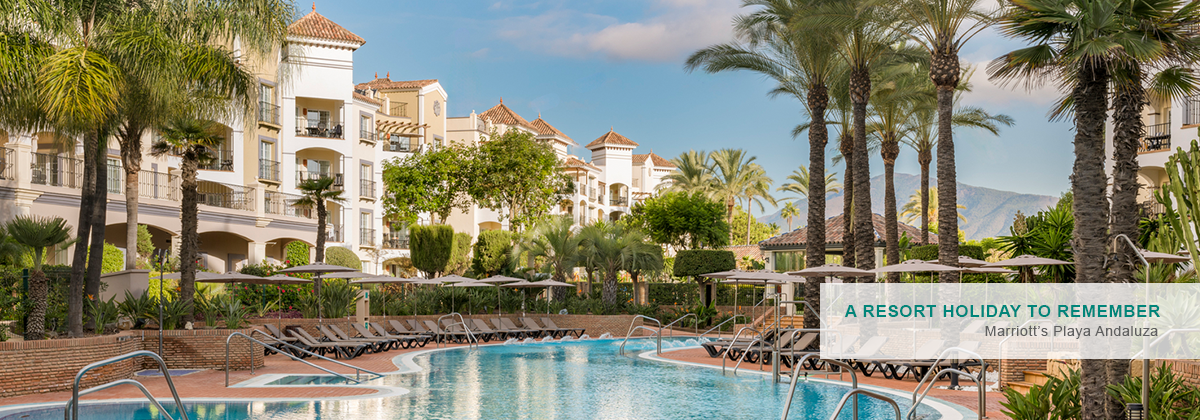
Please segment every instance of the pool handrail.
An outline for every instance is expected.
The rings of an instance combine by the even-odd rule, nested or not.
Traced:
[[[655,318],[643,315],[635,315],[631,321],[629,328],[627,330],[626,341],[635,329],[634,325],[638,319],[644,319],[653,321],[657,324],[660,331],[664,327],[661,321]],[[661,334],[657,334],[658,340],[657,347],[658,345],[659,352],[661,352]]]
[[[1003,354],[1004,343],[1016,335],[1010,335],[1001,340],[997,346],[998,356],[998,361],[997,372],[1000,372],[1002,368],[1004,359]],[[1053,320],[1041,318],[1034,318],[1027,320],[1018,327],[1018,329],[1022,328],[1034,322],[1047,322],[1054,324]],[[1050,351],[1054,351],[1054,340],[1051,336],[1050,343]],[[1001,376],[998,374],[996,384],[999,385]]]
[[[230,345],[232,338],[236,336],[240,336],[290,358],[331,374],[335,375],[356,383],[361,383],[360,373],[363,371],[382,377],[383,375],[363,369],[316,354],[271,336],[259,330],[255,329],[250,333],[258,332],[264,336],[290,347],[310,355],[348,367],[356,369],[356,378],[351,378],[346,375],[340,374],[328,369],[302,359],[288,352],[284,352],[278,348],[239,332],[231,333],[226,340],[225,369],[225,387],[229,387],[229,373],[230,369],[229,365]],[[255,352],[252,348],[251,353],[251,374],[254,375],[255,370],[253,361]]]
[[[806,309],[815,314],[822,327],[823,328],[829,328],[827,323],[820,315],[807,301],[803,300],[789,300],[785,301],[780,301],[779,304],[803,304]]]
[[[619,354],[624,355],[623,351],[626,344],[631,337],[632,333],[640,330],[644,330],[652,332],[652,335],[648,337],[643,337],[646,338],[657,337],[658,339],[657,345],[656,354],[661,354],[661,330],[655,330],[649,327],[644,326],[635,326],[626,336],[619,347]]]
[[[967,360],[977,360],[980,364],[980,372],[979,376],[985,378],[987,365],[986,362],[978,353],[958,347],[951,347],[942,351],[938,358],[932,363],[931,367],[922,378],[914,389],[912,399],[915,404],[918,399],[917,395],[919,390],[934,373],[941,361],[945,359],[948,354],[953,351],[962,352],[975,358]],[[981,381],[973,377],[973,380],[979,385],[980,403],[980,419],[984,418],[984,410],[986,406],[986,393]],[[936,382],[936,379],[940,374],[934,376],[932,383]],[[957,370],[948,368],[943,370]]]
[[[745,318],[749,318],[748,316],[740,314],[734,314],[734,315],[722,322],[700,334],[701,338],[705,336],[714,330],[718,330],[718,339],[721,335],[719,328],[725,324],[729,322],[734,320],[739,317]]]
[[[440,316],[435,323],[441,330],[442,327],[441,320],[447,317],[458,317],[458,322],[450,324],[449,326],[460,325],[466,333],[468,337],[468,348],[472,347],[472,342],[477,349],[478,345],[478,340],[474,335],[470,328],[466,324],[464,319],[460,313],[456,312],[453,312]],[[444,343],[444,334],[439,334],[438,347],[442,347],[440,343]]]
[[[149,392],[147,388],[139,382],[131,379],[120,379],[82,391],[78,394],[81,396],[94,392],[120,385],[132,385],[138,388],[145,396],[159,411],[168,420],[175,420],[170,414]],[[69,411],[73,404],[68,402],[67,410]]]
[[[683,316],[667,324],[664,328],[669,329],[673,325],[678,322],[690,316],[697,319],[696,323],[698,324],[699,320],[695,313],[688,313]],[[670,337],[673,338],[673,330],[670,330]]]
[[[793,363],[793,367],[788,394],[781,420],[787,420],[796,387],[799,381],[795,374],[805,361],[811,357],[820,357],[819,353],[812,353],[804,355],[800,360]],[[818,359],[821,361],[838,366],[841,371],[849,371],[851,375],[851,391],[858,390],[858,382],[857,375],[854,370],[849,364],[836,359]],[[853,406],[854,419],[857,419],[858,413],[858,402],[856,397]],[[897,415],[899,415],[898,408],[897,409]]]
[[[144,350],[139,350],[89,364],[82,368],[76,375],[73,383],[72,396],[64,411],[64,420],[79,419],[78,413],[79,399],[81,394],[79,387],[84,374],[93,369],[136,357],[142,356],[149,357],[156,361],[165,379],[180,412],[183,420],[190,420],[183,405],[166,365],[162,358],[158,354]],[[150,397],[149,393],[143,389],[147,396]]]
[[[760,357],[760,367],[761,365],[761,354],[763,347],[764,341],[758,338],[756,338],[747,345],[745,350],[742,353],[734,367],[732,373],[736,376],[738,368],[750,350],[750,348],[757,344],[759,345]]]
[[[830,420],[836,420],[841,411],[850,397],[855,397],[855,404],[857,404],[858,395],[861,394],[887,403],[892,406],[897,420],[902,419],[899,407],[895,400],[882,394],[864,389],[853,389],[842,397],[837,406],[833,414],[831,415]],[[852,420],[858,420],[857,405],[854,406],[856,410]]]
[[[265,337],[276,342],[283,344],[288,347],[298,350],[321,359],[346,367],[351,368],[356,370],[356,376],[363,372],[369,373],[381,377],[386,376],[386,375],[366,369],[337,360],[317,354],[289,343],[278,338],[274,337],[267,333],[257,329],[252,329],[251,335],[256,332]]]
[[[727,356],[729,351],[736,343],[742,332],[748,330],[752,331],[756,334],[758,338],[762,338],[762,333],[756,329],[750,326],[747,326],[742,328],[736,333],[731,341],[729,346],[725,347],[721,354],[722,364],[722,373],[724,374],[726,371],[726,364]]]
[[[985,420],[985,402],[986,404],[985,386],[979,378],[964,371],[951,368],[944,368],[939,371],[920,394],[919,398],[915,398],[912,405],[905,414],[903,418],[913,419],[915,415],[915,411],[918,406],[933,388],[939,378],[948,374],[954,374],[967,377],[973,381],[978,389],[979,397],[978,420]]]

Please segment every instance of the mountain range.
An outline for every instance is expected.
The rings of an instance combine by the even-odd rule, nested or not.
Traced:
[[[978,239],[1008,234],[1014,215],[1019,211],[1027,215],[1043,210],[1057,202],[1058,197],[1004,191],[958,183],[958,203],[967,208],[958,210],[967,221],[960,223],[960,227],[964,232],[967,239]],[[898,210],[920,189],[920,177],[913,175],[897,173],[894,179]],[[883,215],[884,203],[884,176],[880,175],[871,179],[872,212]],[[843,208],[843,192],[828,195],[826,210],[826,218],[841,215]],[[788,228],[788,222],[779,216],[780,210],[776,208],[773,213],[757,218],[764,223],[775,223],[785,232]],[[798,228],[806,223],[807,199],[795,200],[795,205],[801,209],[801,214],[792,220],[792,229]],[[930,186],[936,186],[936,179],[930,179]],[[920,220],[911,223],[919,228]],[[780,206],[785,202],[781,199]]]

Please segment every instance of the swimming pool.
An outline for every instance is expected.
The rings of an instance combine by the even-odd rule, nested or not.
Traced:
[[[270,419],[702,419],[715,418],[746,419],[779,418],[788,384],[775,384],[758,374],[722,375],[720,370],[670,363],[634,356],[630,347],[644,353],[653,344],[646,342],[627,347],[625,357],[617,354],[619,340],[580,340],[553,343],[483,346],[474,351],[462,348],[414,353],[396,357],[399,366],[420,371],[393,375],[369,381],[366,385],[407,389],[409,393],[383,398],[303,402],[185,402],[192,420],[253,418]],[[846,387],[811,381],[799,384],[791,419],[828,419]],[[88,419],[159,419],[148,403],[100,403],[81,405],[80,417]],[[21,419],[59,419],[64,416],[60,406],[12,412],[0,409],[0,420]],[[860,419],[889,419],[893,412],[882,402],[865,398],[860,401]],[[326,376],[279,376],[254,380],[259,383],[298,384],[326,382]],[[941,413],[924,404],[917,412],[927,420],[941,419]],[[684,344],[684,340],[664,340],[664,347]],[[840,418],[851,419],[848,408]],[[169,411],[175,405],[163,402]]]

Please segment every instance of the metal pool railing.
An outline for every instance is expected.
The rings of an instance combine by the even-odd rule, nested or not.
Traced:
[[[73,384],[72,397],[66,406],[64,414],[65,420],[79,419],[78,408],[80,396],[118,385],[129,384],[138,387],[143,393],[160,411],[168,420],[175,420],[166,411],[160,403],[152,397],[148,390],[138,382],[128,379],[115,381],[82,391],[79,390],[80,384],[84,375],[90,370],[128,359],[141,356],[149,357],[157,362],[177,405],[183,420],[190,420],[174,385],[170,374],[163,359],[158,355],[149,351],[142,350],[132,352],[90,364],[81,369],[76,375]]]

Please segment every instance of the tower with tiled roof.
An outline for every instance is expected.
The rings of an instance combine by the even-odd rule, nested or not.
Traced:
[[[635,198],[644,198],[653,194],[656,186],[662,182],[663,177],[676,170],[676,166],[667,159],[651,151],[646,154],[635,154],[632,156],[633,166],[633,185],[635,189]]]
[[[537,131],[536,138],[548,141],[554,148],[556,152],[561,158],[567,155],[569,146],[578,146],[578,144],[564,133],[545,121],[539,112],[538,118],[529,123]]]
[[[639,144],[617,132],[611,126],[609,131],[584,147],[592,151],[592,163],[604,169],[603,180],[605,184],[604,193],[607,197],[608,204],[619,207],[628,207],[633,184],[633,167],[632,152]]]
[[[497,105],[479,114],[480,118],[496,127],[497,132],[503,132],[513,128],[532,133],[537,135],[538,131],[532,124],[510,108],[504,104],[502,97]]]

